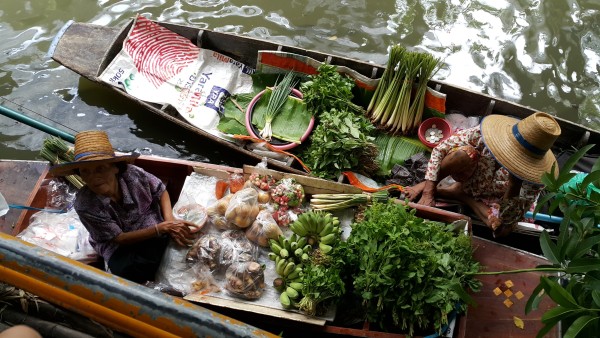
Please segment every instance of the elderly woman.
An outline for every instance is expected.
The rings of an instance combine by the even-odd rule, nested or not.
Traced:
[[[433,149],[425,177],[425,181],[405,189],[405,196],[411,200],[418,200],[419,204],[434,206],[436,197],[455,199],[469,206],[477,216],[493,230],[495,236],[504,236],[510,233],[534,203],[543,187],[541,177],[556,164],[556,160],[550,148],[561,133],[560,127],[553,117],[545,113],[537,112],[522,120],[500,115],[491,115],[484,118],[480,126],[460,131],[441,143]],[[439,182],[450,175],[456,182],[450,186],[438,186]]]
[[[55,176],[79,174],[86,184],[77,194],[74,207],[81,221],[90,234],[90,244],[104,260],[107,271],[135,282],[142,283],[153,279],[167,244],[169,237],[181,245],[189,245],[195,226],[189,222],[175,219],[172,212],[171,200],[165,186],[160,179],[138,167],[131,164],[139,154],[116,156],[107,135],[104,131],[85,131],[77,134],[75,140],[74,161],[52,167],[50,171]]]

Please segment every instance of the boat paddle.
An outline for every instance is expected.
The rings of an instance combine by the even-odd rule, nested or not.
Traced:
[[[75,139],[74,135],[68,133],[24,115],[23,114],[6,107],[0,104],[0,114],[4,115],[17,121],[25,124],[52,135],[60,138],[70,143],[74,143]]]

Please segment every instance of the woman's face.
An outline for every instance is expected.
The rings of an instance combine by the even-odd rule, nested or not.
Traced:
[[[83,166],[79,170],[81,178],[92,191],[97,194],[108,197],[116,196],[118,187],[117,174],[119,170],[114,163],[101,163],[99,164],[91,164]]]

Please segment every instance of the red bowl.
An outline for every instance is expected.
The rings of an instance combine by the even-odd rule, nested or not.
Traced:
[[[444,119],[436,117],[433,117],[426,120],[421,123],[418,129],[418,136],[420,141],[425,145],[431,148],[433,148],[443,141],[450,137],[452,133],[452,127],[450,123]],[[438,142],[434,143],[429,142],[424,138],[426,137],[425,132],[435,124],[436,128],[442,131],[442,138]]]
[[[260,139],[259,132],[257,128],[252,124],[252,112],[255,105],[265,92],[265,90],[260,92],[252,99],[247,108],[245,118],[246,128],[249,134],[253,137]],[[292,142],[283,141],[275,138],[274,137],[270,143],[275,149],[282,150],[287,150],[295,147],[299,145],[299,144]],[[306,140],[312,131],[315,122],[314,115],[310,121],[306,131],[301,138],[300,141],[303,142]],[[302,99],[303,97],[302,93],[296,89],[292,89],[291,95],[296,97]]]

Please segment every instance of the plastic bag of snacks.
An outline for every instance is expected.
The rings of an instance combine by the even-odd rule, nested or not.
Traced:
[[[227,221],[233,223],[240,228],[246,228],[250,226],[260,211],[258,203],[258,194],[256,190],[252,188],[246,188],[239,191],[233,195],[225,212],[225,217]]]
[[[277,183],[271,190],[271,197],[276,204],[280,207],[288,207],[293,208],[301,205],[305,197],[304,190],[301,184],[297,183],[296,179],[290,178],[284,178],[277,182]]]
[[[212,271],[218,268],[220,259],[221,249],[221,238],[219,235],[211,234],[206,234],[199,237],[186,254],[186,261],[193,263],[199,263],[205,266]]]
[[[253,242],[252,244],[245,235],[244,231],[238,230],[228,230],[221,233],[221,249],[219,263],[222,268],[226,268],[232,264],[239,262],[255,261],[258,260],[259,252],[258,248]]]
[[[255,220],[252,224],[246,231],[246,237],[251,241],[263,247],[268,247],[268,243],[269,239],[276,239],[283,234],[277,223],[270,212],[266,210],[261,210]]]
[[[226,211],[233,196],[233,194],[230,194],[218,200],[213,204],[206,209],[209,221],[219,230],[224,230],[239,229],[236,225],[226,219],[224,215]]]
[[[227,269],[225,276],[225,288],[234,296],[246,299],[252,300],[260,298],[265,288],[264,275],[264,269],[259,263],[252,261],[248,262],[241,262],[233,264]]]
[[[205,224],[207,220],[208,216],[205,208],[199,204],[191,203],[193,204],[182,205],[180,206],[176,205],[173,209],[173,214],[175,218],[188,221],[196,225],[198,227],[191,230],[195,232],[201,230]]]

